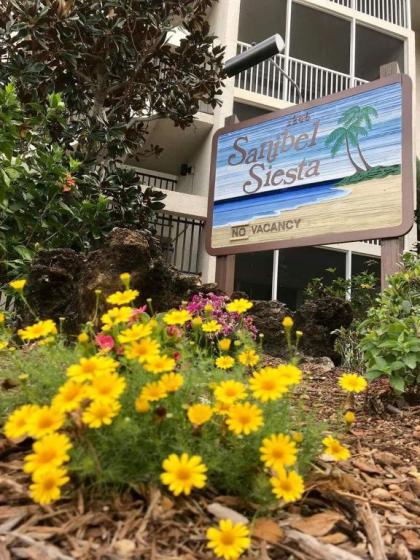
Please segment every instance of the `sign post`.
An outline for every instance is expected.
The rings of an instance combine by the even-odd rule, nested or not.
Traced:
[[[214,135],[206,241],[207,250],[210,254],[231,259],[218,261],[218,277],[225,288],[233,287],[233,255],[240,253],[346,242],[378,238],[387,240],[401,237],[412,228],[414,216],[413,187],[414,183],[412,127],[412,86],[410,78],[401,74],[394,74],[377,81],[319,99],[238,123],[229,123]],[[385,241],[385,266],[393,259]]]
[[[388,285],[387,278],[390,275],[398,271],[402,258],[404,247],[404,237],[394,237],[396,238],[382,239],[381,242],[381,288],[382,292]],[[396,61],[391,63],[387,64],[380,67],[380,77],[385,78],[388,76],[396,75],[400,73],[399,65]]]

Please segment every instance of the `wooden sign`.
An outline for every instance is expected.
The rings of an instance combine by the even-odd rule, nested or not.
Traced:
[[[408,232],[414,220],[413,197],[414,187],[412,125],[412,87],[410,77],[396,75],[317,100],[222,128],[214,136],[207,230],[207,249],[210,254],[219,255],[400,236]]]

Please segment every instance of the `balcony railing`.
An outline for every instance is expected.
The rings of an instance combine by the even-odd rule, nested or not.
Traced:
[[[148,186],[172,191],[176,190],[177,180],[160,176],[150,175],[146,173],[142,173],[139,175],[142,184]]]
[[[363,13],[389,22],[403,27],[410,28],[410,0],[329,0],[335,3],[342,6],[355,9]]]
[[[291,57],[287,57],[282,54],[275,57],[276,62],[298,85],[301,91],[304,102],[342,91],[367,82],[358,78],[353,78],[349,75]],[[299,95],[293,84],[282,75],[280,71],[268,60],[239,74],[235,79],[235,86],[242,89],[269,97],[295,103],[299,102]],[[251,45],[238,41],[237,52],[239,54],[247,50]]]

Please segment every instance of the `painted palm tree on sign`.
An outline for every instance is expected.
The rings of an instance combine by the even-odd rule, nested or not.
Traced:
[[[356,127],[354,129],[357,134],[357,142],[355,146],[357,148],[359,156],[367,171],[368,170],[372,169],[361,151],[359,140],[359,136],[367,136],[369,131],[372,129],[372,119],[378,117],[377,110],[373,107],[368,105],[366,106],[355,106],[346,110],[338,122],[346,127],[352,126]]]
[[[327,137],[325,141],[326,146],[331,149],[331,156],[335,157],[340,150],[345,147],[349,159],[356,171],[356,173],[362,172],[365,170],[359,166],[354,159],[351,153],[350,146],[355,147],[358,143],[357,131],[353,125],[342,126],[333,130]]]

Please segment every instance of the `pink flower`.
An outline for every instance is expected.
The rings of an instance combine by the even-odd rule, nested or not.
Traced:
[[[147,309],[147,305],[145,305],[143,306],[138,308],[134,308],[132,311],[131,318],[130,316],[129,322],[130,324],[136,320],[138,316],[145,312]]]
[[[181,356],[180,352],[176,351],[175,353],[174,351],[173,358],[174,359],[177,361],[179,361],[181,357]]]
[[[171,325],[166,328],[168,336],[176,338],[181,338],[182,336],[182,331],[178,327],[174,325]]]
[[[96,335],[95,339],[96,343],[101,349],[102,350],[106,350],[108,351],[113,349],[115,345],[115,342],[112,336],[103,334],[104,333],[100,333]]]

